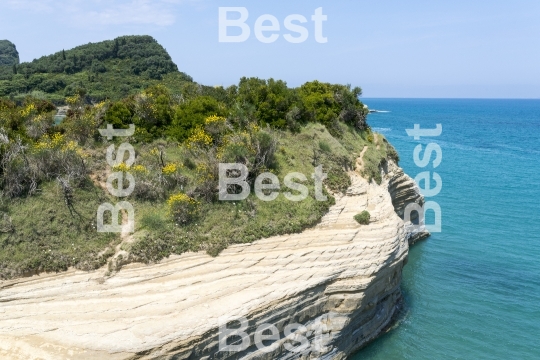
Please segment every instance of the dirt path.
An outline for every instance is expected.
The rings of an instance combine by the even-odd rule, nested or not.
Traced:
[[[112,269],[117,270],[128,260],[129,254],[125,251],[121,249],[123,244],[128,244],[133,243],[134,239],[133,234],[129,232],[130,224],[129,224],[127,211],[122,210],[122,231],[120,234],[120,242],[116,245],[114,249],[115,253],[107,260],[110,264],[112,261]],[[90,177],[92,181],[106,192],[108,191],[105,179],[111,174],[110,170],[108,170],[98,175],[94,174],[91,174]],[[105,253],[109,249],[105,249],[100,253]],[[119,259],[120,255],[123,258]]]
[[[364,158],[363,160],[364,155],[368,148],[368,146],[364,146],[364,147],[361,153],[357,159],[357,163],[356,161],[357,166],[356,170],[359,174],[360,173],[363,171],[364,167]]]

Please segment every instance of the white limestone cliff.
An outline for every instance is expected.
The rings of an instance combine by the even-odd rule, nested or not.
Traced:
[[[138,264],[127,265],[113,277],[104,278],[105,269],[90,273],[72,270],[64,273],[1,282],[0,287],[0,358],[9,359],[343,359],[377,336],[389,326],[401,302],[400,285],[403,267],[407,260],[409,243],[424,237],[427,233],[410,234],[399,215],[407,203],[423,201],[414,182],[394,163],[388,162],[382,185],[370,184],[355,173],[351,173],[352,185],[345,196],[336,199],[336,203],[318,226],[298,234],[279,236],[257,241],[251,244],[231,246],[216,258],[200,253],[186,253],[149,266]],[[241,352],[220,352],[218,346],[218,320],[224,316],[233,318],[246,317],[249,322],[248,332],[253,344],[253,335],[259,324],[270,323],[279,328],[281,340],[274,343],[272,352],[262,352],[254,345]],[[292,322],[306,326],[304,335],[311,345],[297,354],[286,350],[283,328]],[[366,208],[371,214],[371,224],[359,225],[352,217]]]

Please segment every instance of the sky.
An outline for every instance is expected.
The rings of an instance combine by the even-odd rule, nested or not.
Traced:
[[[151,35],[167,49],[179,69],[203,84],[228,86],[237,83],[242,76],[281,79],[293,87],[315,79],[327,82],[351,84],[363,88],[363,97],[440,98],[540,98],[540,0],[491,1],[477,0],[472,1],[410,0],[406,1],[320,0],[257,1],[252,0],[0,0],[0,39],[7,39],[16,44],[22,62],[87,43],[111,39],[123,35]],[[250,29],[250,37],[244,42],[219,42],[219,7],[242,7],[249,14],[245,23]],[[300,36],[285,28],[285,18],[296,14],[306,17],[307,40],[301,43],[289,43],[284,35]],[[257,39],[256,20],[266,14],[276,17],[281,31],[266,31],[263,35],[280,34],[274,43],[263,43]],[[311,18],[320,7],[327,20],[321,23],[322,36],[328,40],[324,43],[317,42],[316,24]],[[239,35],[242,29],[230,27],[226,33],[231,36]],[[239,19],[240,13],[231,11],[226,19]]]

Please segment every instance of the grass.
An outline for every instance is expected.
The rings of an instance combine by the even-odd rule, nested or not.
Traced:
[[[76,189],[74,195],[74,208],[76,212],[72,214],[64,202],[62,193],[56,183],[47,183],[42,189],[40,195],[12,201],[0,209],[11,217],[14,231],[7,233],[0,233],[0,278],[10,278],[45,271],[59,271],[66,270],[72,266],[86,270],[96,269],[104,265],[108,257],[112,255],[112,248],[119,241],[118,236],[111,234],[96,233],[96,210],[101,203],[109,201],[104,195],[103,191],[95,187],[90,183],[83,189]]]
[[[389,158],[394,160],[397,162],[399,158],[393,146],[387,142],[385,138],[380,134],[367,134],[367,139],[368,147],[363,157],[364,166],[362,174],[369,181],[374,181],[380,185],[382,181],[381,168]],[[371,142],[369,141],[371,137],[375,139]]]
[[[154,211],[150,211],[143,214],[140,219],[141,228],[146,229],[149,231],[160,231],[165,228],[168,224],[166,218],[168,214],[164,214]]]
[[[157,261],[172,254],[180,254],[186,251],[204,250],[214,256],[231,244],[252,242],[259,239],[282,234],[297,233],[316,224],[334,203],[333,197],[327,193],[328,201],[320,202],[314,198],[314,183],[311,176],[318,164],[313,160],[317,156],[313,150],[313,139],[318,138],[327,139],[329,143],[332,138],[324,126],[314,124],[307,126],[298,136],[287,132],[280,133],[280,149],[277,153],[277,168],[275,172],[282,184],[284,176],[291,172],[301,172],[309,179],[305,184],[309,190],[309,198],[300,202],[291,202],[281,195],[273,202],[260,201],[253,193],[244,201],[230,202],[202,203],[200,218],[187,225],[175,224],[168,214],[165,202],[159,204],[148,202],[141,202],[136,205],[137,241],[124,248],[146,263]],[[336,141],[333,156],[346,156],[346,151]],[[166,153],[169,160],[178,160],[178,150],[172,149]],[[324,163],[329,163],[329,159],[324,156],[319,158],[323,163],[323,170],[328,170]],[[185,166],[186,177],[193,177],[189,168]],[[159,214],[163,222],[158,222],[152,214]],[[282,185],[280,191],[282,193],[289,190]],[[346,176],[342,168],[335,171]],[[157,222],[160,229],[155,231]],[[301,137],[302,141],[298,141],[297,137]]]
[[[366,145],[364,176],[377,182],[381,180],[379,166],[388,155],[389,149],[382,136],[377,134],[373,142],[368,141],[368,133],[359,133],[341,123],[340,137],[333,137],[322,124],[311,123],[302,128],[299,133],[278,132],[279,146],[276,156],[276,167],[272,170],[278,177],[282,186],[280,192],[290,191],[283,184],[284,176],[291,172],[300,172],[308,178],[304,184],[309,188],[309,198],[299,202],[290,202],[282,194],[273,202],[263,202],[252,193],[245,201],[202,203],[199,217],[189,224],[176,224],[169,213],[166,201],[166,196],[183,191],[179,186],[169,190],[157,200],[145,201],[127,198],[135,208],[136,231],[133,235],[134,241],[122,245],[122,249],[129,251],[135,260],[148,263],[156,262],[173,254],[204,250],[214,257],[231,244],[249,243],[262,238],[285,234],[298,233],[318,223],[334,202],[332,194],[345,191],[351,183],[347,172],[354,170],[354,162]],[[62,271],[71,266],[88,270],[97,268],[105,264],[120,240],[118,235],[96,233],[95,226],[96,210],[100,204],[109,200],[104,190],[90,183],[86,187],[75,191],[75,208],[78,214],[71,214],[56,183],[47,183],[39,195],[13,201],[0,209],[10,215],[16,232],[10,233],[0,233],[0,277],[7,278],[43,271]],[[135,145],[140,159],[145,159],[155,146],[164,150],[166,163],[184,164],[179,171],[189,180],[195,178],[197,174],[185,152],[174,143],[161,140],[146,145]],[[314,182],[311,175],[317,165],[322,165],[329,178],[325,181],[327,200],[322,203],[314,199]],[[104,149],[92,149],[89,168],[96,171],[103,170]]]

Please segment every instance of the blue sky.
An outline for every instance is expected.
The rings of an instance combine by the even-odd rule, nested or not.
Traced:
[[[407,1],[311,0],[269,1],[241,0],[126,0],[116,1],[94,0],[0,0],[0,39],[8,39],[16,44],[23,62],[38,57],[85,43],[99,41],[129,34],[147,34],[156,38],[168,51],[181,70],[193,76],[195,80],[208,85],[229,85],[235,83],[243,76],[271,77],[286,80],[292,87],[313,79],[331,82],[349,83],[363,87],[365,97],[540,98],[540,4],[539,0],[491,1],[469,1],[411,0]],[[262,14],[271,14],[280,20],[282,29],[284,19],[290,14],[301,14],[307,18],[308,40],[300,44],[291,44],[284,40],[285,28],[277,41],[270,44],[259,43],[253,32],[256,19]],[[218,43],[218,11],[219,7],[245,7],[249,12],[247,23],[252,31],[251,37],[244,43]],[[316,43],[311,16],[319,6],[328,17],[322,30],[329,41],[325,44]]]

